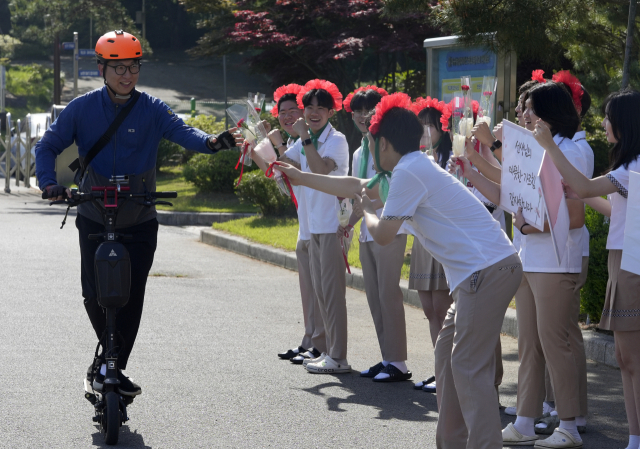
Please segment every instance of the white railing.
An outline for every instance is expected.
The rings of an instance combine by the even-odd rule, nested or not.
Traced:
[[[16,124],[15,133],[12,133],[12,120],[11,113],[7,113],[6,118],[6,134],[4,139],[0,139],[0,150],[4,149],[3,153],[0,157],[0,174],[5,177],[5,184],[4,191],[11,194],[10,183],[10,179],[13,175],[15,179],[15,186],[19,188],[21,178],[24,179],[24,187],[31,187],[31,177],[35,175],[35,159],[31,151],[47,129],[41,130],[40,123],[36,124],[35,134],[33,137],[31,127],[32,125],[31,114],[27,114],[23,124],[21,120],[17,120]]]

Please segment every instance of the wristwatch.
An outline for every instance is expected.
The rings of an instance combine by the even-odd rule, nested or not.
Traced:
[[[501,148],[502,144],[502,142],[501,141],[496,139],[491,146],[490,149],[493,152],[497,149]]]
[[[309,145],[313,144],[312,143],[312,142],[311,138],[308,138],[302,141],[302,145],[303,147]]]

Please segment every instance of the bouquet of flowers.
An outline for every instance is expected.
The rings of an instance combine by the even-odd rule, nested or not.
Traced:
[[[346,228],[349,223],[349,221],[352,211],[352,204],[350,199],[338,197],[337,199],[336,208],[339,222],[341,227]],[[353,235],[346,230],[340,238],[341,248],[342,246],[343,256],[348,273],[351,274],[350,267],[348,261],[348,255]]]
[[[477,122],[484,121],[491,129],[491,123],[494,104],[494,98],[497,86],[497,78],[492,76],[484,76],[483,79],[482,92],[482,96],[480,101],[480,105],[477,117]]]

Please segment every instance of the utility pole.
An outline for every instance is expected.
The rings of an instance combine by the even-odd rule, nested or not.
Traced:
[[[74,31],[74,49],[73,54],[74,62],[73,60],[74,80],[74,87],[73,94],[75,99],[78,95],[78,33]]]
[[[53,102],[56,106],[61,103],[61,98],[60,75],[60,50],[59,33],[55,31],[54,44],[54,82],[54,94]]]
[[[223,86],[225,102],[225,129],[228,129],[228,115],[226,111],[228,107],[227,88],[226,75],[227,74],[226,67],[226,55],[223,55]]]

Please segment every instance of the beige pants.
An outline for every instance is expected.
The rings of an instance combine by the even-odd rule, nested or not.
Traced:
[[[436,437],[437,449],[494,449],[502,447],[501,424],[498,399],[495,390],[496,350],[506,310],[521,281],[522,265],[516,253],[474,274],[461,283],[452,293],[454,299],[438,337],[435,350],[437,397],[439,412]]]
[[[301,297],[305,332],[300,346],[307,349],[314,347],[321,352],[326,352],[327,346],[324,325],[321,314],[319,302],[317,301],[312,281],[309,252],[310,240],[298,240],[296,247],[296,253],[298,268]]]
[[[346,269],[339,240],[334,232],[330,234],[311,234],[309,250],[312,284],[316,294],[326,334],[327,346],[327,354],[333,359],[341,363],[347,363],[347,337],[346,280],[345,273]]]
[[[374,242],[360,243],[360,259],[362,266],[366,295],[376,331],[383,361],[405,361],[407,357],[407,342],[405,316],[403,301],[403,295],[399,285],[404,258],[407,235],[397,235],[390,245],[382,246]]]
[[[585,284],[587,279],[589,260],[589,256],[583,256],[582,261],[582,269],[575,288],[575,298],[573,303],[574,309],[572,313],[575,319],[576,326],[570,328],[569,336],[569,340],[574,357],[578,364],[578,382],[580,405],[580,416],[586,417],[588,412],[587,399],[587,379],[586,358],[582,333],[578,323],[580,308],[580,293],[581,289]],[[545,368],[545,382],[546,396],[545,401],[550,402],[555,400],[551,379],[547,368]]]
[[[542,273],[526,272],[517,294],[517,304],[516,308],[519,334],[518,343],[520,364],[518,376],[518,388],[517,411],[518,416],[535,418],[542,414],[542,403],[545,399],[545,384],[544,377],[545,361],[549,372],[555,395],[555,403],[560,419],[570,418],[581,415],[578,382],[578,374],[580,361],[570,343],[570,333],[573,327],[577,326],[577,316],[574,316],[575,306],[575,289],[580,274],[574,273]]]

